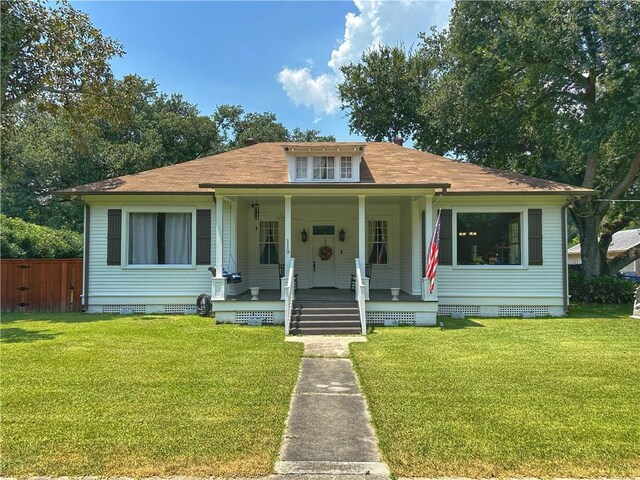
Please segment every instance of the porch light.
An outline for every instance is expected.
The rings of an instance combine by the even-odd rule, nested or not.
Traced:
[[[259,203],[256,203],[251,205],[252,209],[253,207],[254,214],[254,218],[255,220],[259,220]]]
[[[308,235],[305,229],[303,229],[303,231],[301,233],[301,238],[303,243],[306,243],[308,239]]]
[[[341,229],[339,233],[339,240],[340,242],[344,242],[346,237],[346,232],[343,230],[345,229]]]

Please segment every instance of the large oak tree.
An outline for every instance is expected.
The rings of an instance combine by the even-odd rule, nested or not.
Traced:
[[[350,111],[350,127],[369,138],[409,136],[419,148],[442,154],[450,154],[471,162],[515,171],[596,189],[600,195],[575,200],[569,209],[580,233],[583,269],[588,276],[612,272],[640,256],[640,246],[608,262],[605,256],[613,233],[632,223],[640,214],[638,203],[614,203],[640,198],[640,3],[600,1],[568,2],[457,2],[448,29],[422,36],[421,48],[406,56],[404,62],[386,60],[400,58],[399,47],[383,47],[392,52],[382,55],[376,50],[365,53],[360,62],[343,67],[344,80],[339,89],[344,108]],[[401,85],[388,82],[391,73],[410,71]],[[399,101],[398,91],[411,100],[414,88],[420,91],[419,101]]]

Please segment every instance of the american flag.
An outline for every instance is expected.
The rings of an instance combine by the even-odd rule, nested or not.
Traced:
[[[440,228],[440,214],[439,212],[429,248],[428,257],[427,259],[425,276],[429,279],[429,293],[431,294],[435,286],[436,270],[438,263]]]

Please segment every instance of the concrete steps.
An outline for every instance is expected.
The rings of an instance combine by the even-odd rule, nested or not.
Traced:
[[[322,335],[361,334],[361,328],[358,307],[356,302],[352,301],[323,301],[325,302],[313,301],[308,302],[300,301],[295,301],[293,305],[290,328],[290,334],[295,335]]]

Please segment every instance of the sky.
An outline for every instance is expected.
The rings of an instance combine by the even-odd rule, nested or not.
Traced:
[[[452,3],[448,1],[404,0],[349,1],[237,1],[233,2],[211,1],[180,2],[176,1],[73,1],[73,6],[89,15],[94,25],[123,44],[126,54],[111,61],[116,77],[134,73],[157,82],[162,92],[182,94],[187,101],[197,104],[202,114],[211,116],[217,105],[228,104],[241,105],[246,112],[272,112],[287,128],[316,129],[341,141],[361,140],[361,136],[349,132],[347,113],[341,110],[336,91],[340,66],[358,60],[364,51],[379,44],[395,45],[401,43],[407,48],[418,44],[418,33],[446,26]]]

